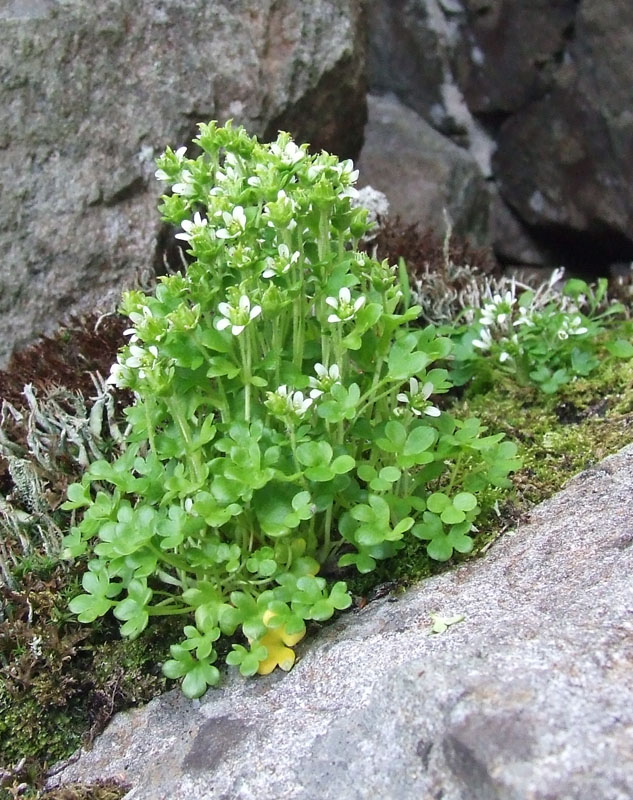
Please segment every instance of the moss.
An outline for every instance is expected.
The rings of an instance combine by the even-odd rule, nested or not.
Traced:
[[[0,763],[8,772],[24,759],[17,778],[37,787],[49,766],[68,756],[81,744],[89,744],[117,710],[147,702],[165,690],[166,681],[159,668],[176,634],[176,620],[151,627],[138,639],[131,642],[120,638],[114,622],[102,622],[91,626],[81,625],[70,618],[66,608],[68,598],[77,592],[78,568],[69,569],[59,564],[53,569],[44,561],[41,570],[24,573],[17,590],[1,589],[5,618],[0,627]]]

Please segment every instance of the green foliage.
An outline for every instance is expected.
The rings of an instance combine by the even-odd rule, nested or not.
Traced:
[[[82,621],[91,622],[112,610],[125,637],[139,637],[152,617],[185,615],[184,640],[172,645],[164,675],[183,679],[184,694],[195,698],[219,680],[215,643],[222,637],[240,636],[226,660],[246,674],[293,666],[293,646],[305,634],[305,621],[323,621],[352,603],[344,581],[330,585],[318,573],[323,565],[354,566],[362,574],[399,552],[409,534],[424,542],[430,557],[443,560],[468,551],[482,493],[508,485],[507,474],[517,468],[516,446],[499,434],[487,436],[477,419],[460,420],[440,411],[429,399],[452,386],[443,363],[453,344],[433,327],[411,328],[421,309],[403,302],[402,273],[356,250],[359,239],[367,230],[365,211],[350,205],[356,174],[351,163],[325,153],[311,156],[282,132],[273,144],[260,144],[242,129],[200,125],[198,159],[168,149],[158,163],[157,177],[171,184],[172,194],[163,198],[162,218],[179,226],[192,261],[186,273],[162,277],[154,295],[128,291],[122,305],[131,322],[129,344],[122,349],[109,381],[134,392],[125,451],[116,460],[96,460],[68,493],[67,510],[78,510],[83,518],[64,540],[68,557],[90,554],[83,590],[69,605]]]
[[[554,289],[555,281],[562,276],[562,271],[556,271],[551,281],[535,290],[528,289],[517,296],[516,286],[513,282],[508,291],[484,297],[483,308],[466,309],[463,315],[472,320],[461,327],[452,323],[442,328],[456,342],[451,377],[458,386],[473,379],[481,386],[493,383],[498,376],[508,375],[523,385],[534,384],[546,394],[554,394],[572,380],[591,374],[608,351],[613,358],[627,359],[633,357],[633,345],[626,339],[603,340],[610,335],[612,319],[623,314],[624,308],[620,303],[607,303],[607,279],[600,279],[595,287],[579,279],[568,280],[560,292]]]

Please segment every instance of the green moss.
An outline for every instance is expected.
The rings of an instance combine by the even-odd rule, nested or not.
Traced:
[[[146,702],[165,690],[166,683],[159,666],[167,655],[169,643],[175,639],[176,620],[151,627],[136,641],[121,640],[115,622],[104,622],[91,626],[81,625],[68,617],[67,598],[76,592],[77,574],[58,564],[54,570],[43,564],[41,573],[25,573],[16,591],[2,590],[5,619],[0,626],[0,763],[8,772],[24,758],[18,778],[36,787],[49,766],[71,754],[79,745],[89,743],[118,710]]]
[[[609,358],[589,378],[580,378],[568,384],[556,396],[546,395],[531,387],[519,387],[514,384],[501,384],[484,394],[464,398],[455,412],[479,417],[493,431],[503,431],[510,438],[519,443],[524,463],[514,480],[517,506],[522,510],[554,494],[574,475],[618,450],[633,439],[633,362],[615,362]]]

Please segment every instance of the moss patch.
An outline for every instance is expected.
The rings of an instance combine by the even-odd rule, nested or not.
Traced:
[[[81,625],[71,619],[67,609],[68,600],[77,590],[79,566],[70,570],[59,564],[52,569],[48,563],[33,563],[30,571],[21,576],[17,590],[1,589],[5,619],[0,625],[0,762],[6,773],[5,784],[14,779],[38,787],[48,768],[57,761],[67,757],[80,745],[89,745],[117,710],[147,702],[165,690],[166,680],[159,669],[175,633],[172,621],[149,628],[142,637],[132,642],[121,639],[114,621],[92,626]]]

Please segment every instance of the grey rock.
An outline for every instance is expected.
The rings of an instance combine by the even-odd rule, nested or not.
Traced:
[[[485,180],[473,158],[465,151],[440,134],[414,112],[393,96],[368,96],[369,119],[365,132],[365,141],[358,164],[360,172],[359,185],[370,185],[383,192],[389,200],[390,214],[400,216],[405,223],[419,223],[422,228],[433,227],[440,233],[444,230],[443,209],[448,211],[457,234],[470,236],[474,241],[481,242],[487,240],[489,196]]]
[[[429,123],[469,150],[513,214],[496,214],[493,236],[498,255],[506,262],[525,257],[524,264],[564,265],[588,272],[605,271],[609,263],[633,259],[633,7],[628,0],[503,0],[398,0],[370,0],[370,79],[380,93],[393,92]]]
[[[376,94],[393,94],[433,127],[470,152],[486,178],[490,175],[492,153],[494,145],[487,132],[471,113],[455,76],[455,58],[466,13],[459,0],[396,0],[369,0],[369,50],[368,59],[370,90]]]
[[[124,0],[11,0],[0,8],[0,167],[4,189],[0,196],[2,270],[0,274],[0,367],[13,347],[54,329],[63,315],[100,304],[107,295],[114,303],[121,290],[155,262],[159,216],[156,210],[160,187],[153,177],[153,160],[168,144],[175,148],[192,140],[196,122],[232,118],[260,136],[275,135],[278,128],[288,129],[300,139],[348,157],[358,154],[366,112],[364,13],[362,0]]]
[[[55,779],[76,780],[118,775],[133,784],[127,800],[265,800],[368,800],[372,798],[455,800],[628,800],[633,794],[633,685],[629,677],[633,655],[633,594],[630,577],[633,566],[633,445],[577,476],[563,491],[534,510],[528,523],[504,535],[485,556],[413,588],[396,602],[380,601],[343,616],[300,647],[301,658],[291,673],[245,680],[232,675],[223,687],[192,703],[173,691],[141,709],[118,715],[93,747]],[[438,635],[430,633],[432,612],[464,615],[464,620]]]
[[[490,238],[493,249],[497,257],[505,265],[542,266],[555,263],[556,258],[554,254],[533,239],[530,233],[504,201],[495,187],[490,187],[491,201]]]
[[[551,86],[571,33],[577,4],[576,0],[533,0],[529,4],[519,0],[464,0],[465,15],[460,19],[460,34],[454,55],[455,73],[469,108],[475,115],[494,116],[508,114],[543,96]]]
[[[533,226],[576,237],[577,246],[587,263],[599,256],[602,262],[630,259],[633,255],[633,132],[631,64],[633,57],[633,7],[625,0],[612,0],[608,3],[584,0],[577,12],[575,32],[548,96],[529,105],[511,117],[499,130],[499,148],[494,160],[502,195],[524,221]]]
[[[434,119],[438,127],[445,125],[447,116],[442,95],[442,88],[446,67],[445,44],[431,24],[431,13],[425,0],[369,0],[369,37],[368,68],[371,91],[377,94],[392,92],[404,103],[426,119]]]

